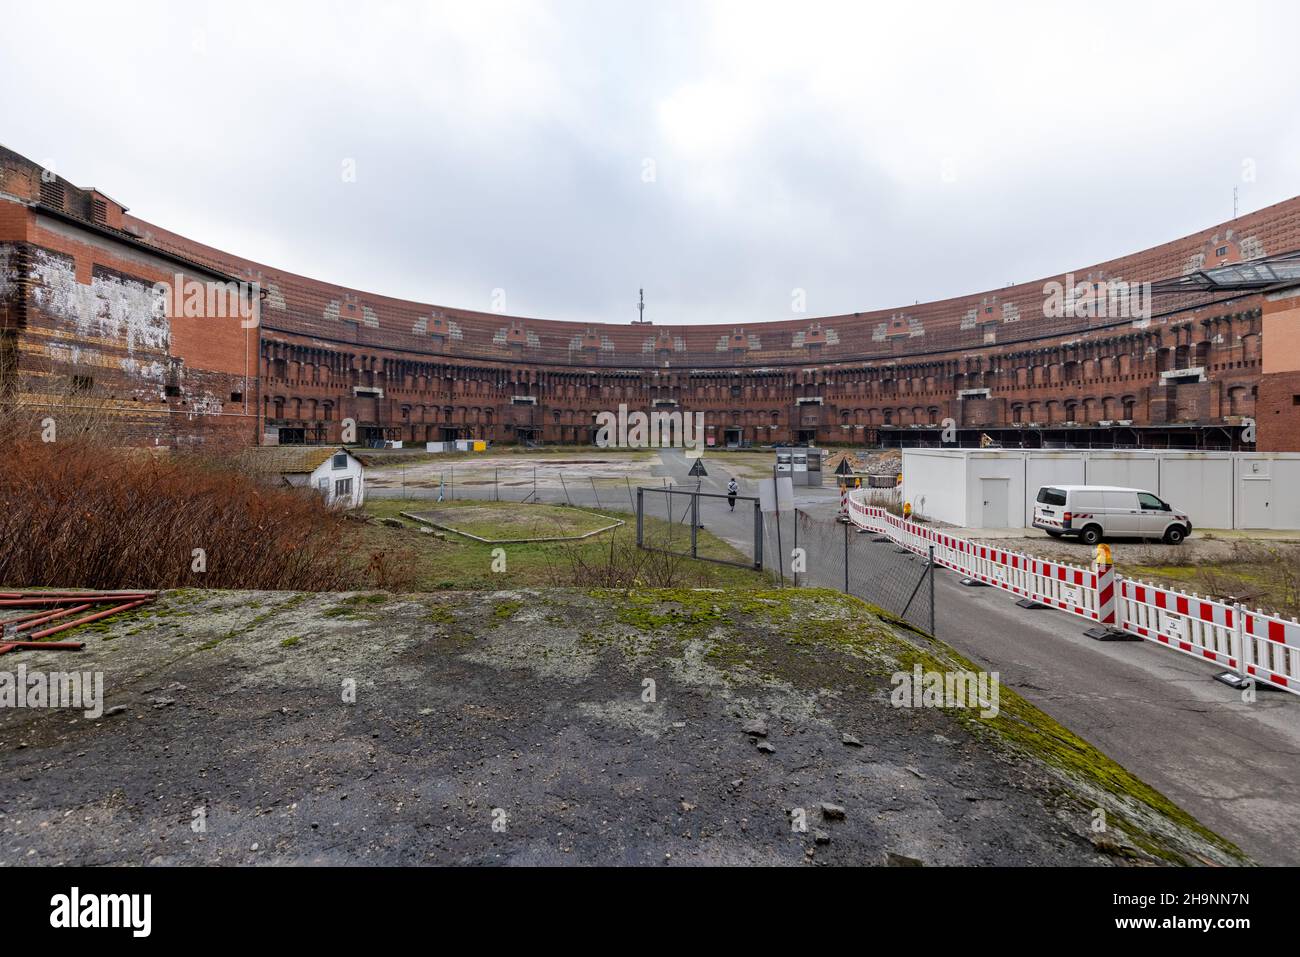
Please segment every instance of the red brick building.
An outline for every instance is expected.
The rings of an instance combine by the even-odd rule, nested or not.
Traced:
[[[788,442],[937,444],[940,424],[952,418],[966,444],[987,432],[1009,445],[1070,444],[1253,448],[1249,420],[1259,417],[1259,449],[1300,449],[1300,278],[1286,257],[1300,250],[1300,197],[1154,248],[1045,280],[897,309],[731,325],[596,324],[514,317],[404,301],[305,278],[208,247],[145,222],[98,190],[78,188],[12,152],[0,150],[0,387],[9,398],[80,394],[111,404],[137,441],[149,444],[339,442],[346,419],[356,423],[359,441],[483,438],[495,441],[590,442],[596,413],[619,406],[701,411],[715,444]],[[223,315],[173,308],[154,284],[192,281],[211,287],[244,283],[257,290],[258,325]],[[1269,270],[1219,268],[1264,261]]]

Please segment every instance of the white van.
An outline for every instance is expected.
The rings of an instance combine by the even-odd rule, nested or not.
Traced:
[[[1077,535],[1084,544],[1095,545],[1104,538],[1123,537],[1158,539],[1170,544],[1179,544],[1192,532],[1190,519],[1149,491],[1122,487],[1061,485],[1040,487],[1036,499],[1033,527],[1042,529],[1054,537]]]

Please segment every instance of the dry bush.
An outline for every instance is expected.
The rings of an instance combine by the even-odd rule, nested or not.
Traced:
[[[884,508],[890,513],[898,517],[903,517],[903,510],[902,491],[901,486],[887,489],[875,488],[868,488],[864,503],[869,506]]]
[[[414,549],[408,547],[397,549],[375,549],[370,551],[366,567],[366,576],[370,585],[379,589],[398,592],[411,590],[419,579],[418,564],[418,557]]]
[[[0,453],[7,465],[0,475],[0,582],[10,587],[56,586],[112,589],[182,587],[321,590],[357,588],[343,520],[316,496],[287,488],[274,488],[218,461],[191,454],[160,456],[146,450],[114,448],[91,426],[69,435],[61,421],[58,442],[42,442],[25,421],[21,429],[0,429]],[[195,549],[203,549],[207,569],[194,572]]]
[[[634,541],[610,534],[608,547],[598,552],[576,548],[566,550],[563,554],[564,561],[550,565],[550,584],[561,586],[569,585],[602,588],[670,588],[682,586],[686,577],[685,556],[638,548]]]

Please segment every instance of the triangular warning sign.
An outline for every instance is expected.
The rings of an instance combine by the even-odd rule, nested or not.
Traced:
[[[700,477],[707,476],[707,472],[704,466],[702,459],[697,458],[689,472],[690,476]]]
[[[835,474],[842,476],[853,475],[853,470],[846,455],[840,462],[835,471]]]

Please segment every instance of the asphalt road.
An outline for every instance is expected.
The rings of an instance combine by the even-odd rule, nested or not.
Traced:
[[[1101,643],[1083,636],[1085,621],[1054,610],[1021,610],[1010,595],[994,588],[967,588],[954,573],[940,569],[936,576],[936,634],[984,669],[998,672],[1001,681],[1109,755],[1264,864],[1300,864],[1300,698],[1282,691],[1260,690],[1254,703],[1243,703],[1239,693],[1211,679],[1221,669],[1147,642]],[[708,507],[704,521],[709,530],[748,552],[752,536],[744,516],[732,516],[724,507]],[[832,488],[796,490],[799,507],[828,516],[836,511],[838,493]],[[661,452],[664,472],[685,485],[690,463],[679,450]],[[705,491],[719,491],[728,478],[721,472],[702,479]],[[742,493],[754,494],[753,484],[741,481]]]

